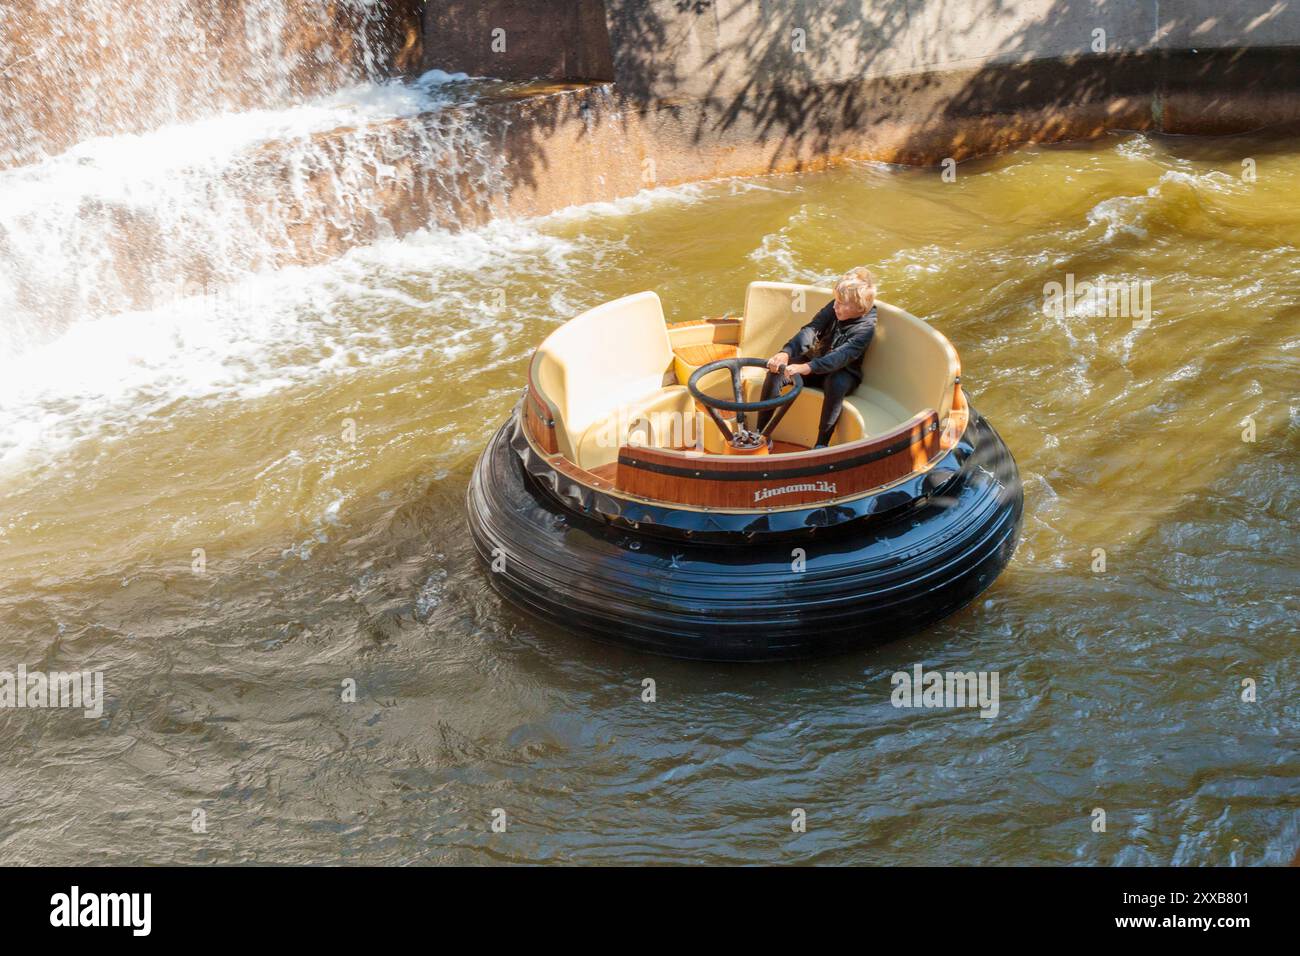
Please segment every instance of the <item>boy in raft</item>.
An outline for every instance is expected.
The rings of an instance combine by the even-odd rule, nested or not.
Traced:
[[[844,397],[861,384],[863,357],[873,337],[877,319],[875,304],[876,286],[872,273],[866,267],[856,267],[842,276],[834,285],[834,298],[791,338],[782,350],[768,360],[762,399],[775,396],[781,382],[780,367],[784,365],[786,374],[800,374],[806,386],[822,389],[824,394],[815,448],[827,447],[841,413]],[[761,431],[773,412],[768,411],[760,414],[757,424]]]

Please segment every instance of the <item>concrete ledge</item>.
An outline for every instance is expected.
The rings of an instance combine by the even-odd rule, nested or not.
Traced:
[[[84,214],[100,223],[128,304],[148,306],[160,274],[200,283],[220,282],[227,271],[326,261],[352,247],[433,224],[450,228],[480,224],[495,216],[534,216],[571,205],[627,197],[641,189],[723,177],[819,169],[852,159],[932,166],[948,158],[959,161],[1025,144],[1087,139],[1117,129],[1217,135],[1300,121],[1300,61],[1294,44],[1300,25],[1282,0],[1264,7],[1250,0],[1229,17],[1189,0],[1162,0],[1160,10],[1179,10],[1144,29],[1131,8],[1152,13],[1155,4],[1097,5],[1074,0],[969,0],[893,0],[876,4],[849,0],[792,0],[788,6],[704,0],[605,0],[607,32],[592,40],[594,0],[583,0],[566,15],[579,44],[596,44],[579,60],[550,56],[546,43],[565,49],[564,31],[538,32],[533,42],[514,48],[529,71],[544,61],[563,74],[575,63],[613,73],[614,80],[527,88],[461,108],[313,136],[310,145],[269,143],[256,151],[229,185],[232,199],[245,198],[249,234],[265,239],[234,251],[248,261],[204,262],[139,209],[102,202]],[[800,15],[812,16],[809,38],[826,43],[834,29],[856,31],[848,50],[814,60],[786,60],[787,31]],[[1095,55],[1078,33],[1099,17],[1129,44]],[[553,8],[551,0],[534,5],[511,2],[526,31],[529,13]],[[408,24],[412,0],[394,0],[392,24]],[[433,16],[453,0],[433,0],[425,10],[426,31]],[[466,30],[491,27],[491,16],[464,21]],[[757,21],[748,6],[773,7],[773,17]],[[601,60],[600,36],[609,41],[610,60]],[[1182,48],[1202,37],[1215,41],[1204,48]],[[986,21],[969,14],[993,5]]]
[[[425,64],[508,78],[545,75],[607,82],[551,100],[515,105],[520,121],[500,134],[510,182],[509,213],[540,214],[565,205],[628,195],[640,188],[726,176],[818,169],[850,158],[925,165],[1007,149],[1017,144],[1091,138],[1111,129],[1220,134],[1300,120],[1300,4],[1284,0],[1007,0],[460,0],[428,0],[425,15]],[[491,46],[494,30],[506,44]]]
[[[1116,129],[1225,135],[1300,120],[1300,63],[1290,50],[1252,49],[1201,54],[1160,52],[999,64],[943,73],[878,77],[813,89],[773,91],[760,110],[732,111],[727,101],[644,102],[619,93],[613,84],[561,85],[360,129],[346,129],[314,136],[308,176],[292,176],[276,144],[268,144],[250,158],[246,177],[248,209],[271,208],[281,226],[272,264],[322,262],[378,238],[403,235],[429,224],[452,228],[478,225],[498,216],[539,216],[570,205],[624,198],[644,188],[734,176],[822,169],[850,159],[934,166],[948,157],[959,161],[1025,144],[1088,139]],[[112,242],[126,284],[139,263],[168,258],[167,240],[131,209],[99,210],[118,238]],[[454,169],[437,143],[473,142],[478,159]],[[188,260],[176,266],[187,281],[209,282],[208,264]],[[358,153],[381,159],[382,169],[356,164]],[[142,283],[137,305],[148,304],[148,284]]]
[[[499,134],[511,187],[506,209],[516,215],[535,215],[567,205],[627,196],[641,188],[730,176],[821,169],[847,159],[932,166],[949,157],[958,161],[1023,144],[1088,139],[1116,129],[1221,135],[1300,120],[1300,61],[1290,49],[1261,48],[1194,53],[1153,52],[1000,63],[934,74],[893,75],[809,88],[776,89],[740,109],[730,100],[641,101],[605,84],[509,106],[518,118]]]

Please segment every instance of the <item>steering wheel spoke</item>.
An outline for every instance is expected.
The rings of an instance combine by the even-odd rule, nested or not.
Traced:
[[[783,367],[781,385],[790,382],[793,387],[787,392],[777,394],[769,398],[751,402],[743,401],[743,382],[741,370],[747,367],[767,368],[767,361],[757,358],[729,358],[709,363],[697,369],[690,377],[687,384],[691,395],[704,406],[726,441],[734,446],[743,436],[755,434],[746,429],[742,415],[747,412],[758,413],[770,410],[774,413],[759,434],[766,442],[804,387],[802,378],[799,374],[786,375]],[[734,400],[730,401],[705,394],[698,384],[708,374],[726,368],[730,373]],[[718,411],[728,411],[737,413],[736,428],[730,427]]]

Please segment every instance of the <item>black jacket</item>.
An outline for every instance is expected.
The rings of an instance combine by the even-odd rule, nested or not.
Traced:
[[[866,314],[857,319],[841,322],[836,318],[833,300],[817,313],[809,323],[802,327],[782,350],[790,354],[792,362],[808,362],[814,374],[826,374],[843,369],[849,371],[861,382],[863,357],[873,337],[877,320],[877,312],[874,305]]]

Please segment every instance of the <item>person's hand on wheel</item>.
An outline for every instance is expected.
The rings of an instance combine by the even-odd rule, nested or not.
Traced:
[[[767,370],[773,373],[780,371],[781,366],[788,365],[790,356],[786,352],[782,351],[770,358],[767,363]]]

